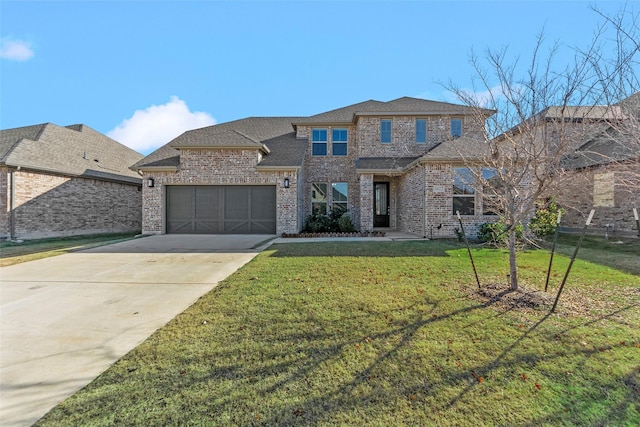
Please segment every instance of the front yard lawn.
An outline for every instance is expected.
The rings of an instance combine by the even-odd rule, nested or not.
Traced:
[[[556,314],[546,315],[568,262],[567,257],[557,256],[549,295],[537,290],[543,289],[548,259],[546,251],[530,251],[520,255],[521,279],[531,297],[522,299],[499,293],[492,299],[479,292],[464,248],[450,242],[324,243],[274,245],[166,325],[78,393],[49,412],[37,425],[214,425],[245,426],[275,425],[352,426],[427,425],[450,426],[510,425],[640,425],[640,277],[580,260],[576,261]],[[484,286],[506,284],[507,252],[480,248],[473,253]]]
[[[73,251],[81,250],[103,245],[115,243],[126,240],[133,239],[137,233],[119,233],[117,234],[83,235],[77,236],[52,238],[29,240],[22,242],[0,241],[0,267],[8,266],[30,261],[41,259],[64,254]]]

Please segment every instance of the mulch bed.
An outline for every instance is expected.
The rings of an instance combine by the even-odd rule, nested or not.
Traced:
[[[371,232],[337,232],[315,233],[283,233],[280,237],[287,238],[305,238],[340,237],[384,237],[386,232],[376,231]]]
[[[492,283],[488,284],[482,284],[481,289],[469,287],[468,292],[471,298],[485,305],[494,307],[500,311],[549,312],[557,295],[557,288],[550,288],[548,292],[538,289],[529,288],[523,285],[519,285],[519,289],[515,291],[511,290],[509,285],[505,283]],[[609,290],[590,289],[588,297],[583,291],[568,286],[564,289],[554,313],[561,316],[579,316],[591,318],[597,318],[605,314],[614,312],[621,307],[620,299],[624,299],[626,304],[637,306],[640,296],[640,289],[631,290],[629,295],[621,295]]]

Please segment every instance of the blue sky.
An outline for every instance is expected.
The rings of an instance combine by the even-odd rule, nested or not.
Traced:
[[[317,1],[233,1],[66,1],[0,1],[0,127],[4,129],[47,122],[63,125],[84,123],[145,154],[186,130],[251,116],[311,115],[370,99],[388,101],[405,95],[441,101],[453,101],[440,83],[451,81],[462,87],[470,87],[472,71],[468,63],[469,52],[508,46],[511,58],[519,54],[525,59],[535,44],[536,35],[544,29],[548,42],[556,41],[567,47],[588,44],[601,18],[590,9],[591,4],[612,15],[626,4],[618,1],[507,1],[394,1]],[[627,3],[627,8],[638,9],[637,4]]]

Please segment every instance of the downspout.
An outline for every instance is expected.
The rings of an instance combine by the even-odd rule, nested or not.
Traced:
[[[15,190],[15,186],[14,171],[10,169],[9,174],[9,180],[10,190],[9,194],[10,224],[10,240],[15,240],[15,215],[14,208]]]

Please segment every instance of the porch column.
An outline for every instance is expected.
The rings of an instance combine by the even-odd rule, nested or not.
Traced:
[[[359,176],[360,194],[360,231],[373,231],[373,174],[363,174]]]

